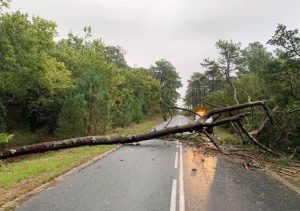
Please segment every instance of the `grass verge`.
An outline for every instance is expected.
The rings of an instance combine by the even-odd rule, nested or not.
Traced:
[[[96,156],[103,153],[108,150],[112,149],[115,145],[106,145],[104,146],[96,146],[90,147],[88,146],[76,148],[57,151],[48,152],[43,154],[38,154],[29,156],[23,159],[17,160],[12,162],[8,161],[2,161],[0,168],[0,206],[32,190],[46,182],[64,173],[81,164],[86,162]]]
[[[48,152],[46,153],[24,156],[17,158],[0,161],[0,207],[8,202],[13,200],[21,195],[25,194],[47,182],[57,177],[103,153],[115,147],[115,145],[101,145],[97,146],[87,146],[81,147]],[[112,131],[109,135],[125,135],[135,133],[142,133],[148,131],[156,125],[162,122],[162,118],[156,117],[139,124],[133,124],[128,127],[118,128]]]
[[[232,144],[232,145],[236,144],[240,144],[241,142],[239,137],[235,134],[228,132],[225,128],[221,127],[214,127],[214,133],[217,138],[221,143],[222,144]]]
[[[133,124],[129,126],[122,128],[117,128],[108,133],[108,135],[124,135],[137,134],[147,132],[149,131],[157,125],[162,123],[163,121],[163,119],[162,118],[157,116],[158,117],[153,117],[150,119],[146,121],[139,124]]]

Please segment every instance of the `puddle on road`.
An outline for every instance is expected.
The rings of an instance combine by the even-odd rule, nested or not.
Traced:
[[[184,155],[184,177],[185,184],[184,184],[186,199],[186,210],[205,210],[206,203],[209,193],[210,187],[214,180],[218,160],[218,156],[205,156],[197,152],[194,152],[192,148],[186,148]]]

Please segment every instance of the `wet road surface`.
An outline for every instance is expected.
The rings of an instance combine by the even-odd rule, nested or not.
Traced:
[[[205,156],[194,153],[192,149],[186,149],[183,151],[184,157],[184,176],[186,204],[185,203],[186,210],[193,211],[300,211],[300,198],[296,194],[280,183],[258,171],[252,170],[247,171],[241,164],[228,161],[223,156]]]
[[[192,149],[181,144],[176,141],[171,142],[156,139],[142,142],[138,145],[126,145],[99,161],[73,175],[65,176],[62,182],[25,202],[18,210],[66,211],[70,210],[131,211],[142,211],[147,210],[162,211],[206,210],[210,211],[243,210],[276,210],[280,211],[289,210],[300,210],[300,199],[295,193],[290,191],[284,186],[257,171],[247,171],[239,164],[230,162],[221,157],[204,157],[195,153]],[[182,116],[175,116],[169,126],[189,124],[189,119]],[[156,127],[157,130],[164,127],[165,123]]]

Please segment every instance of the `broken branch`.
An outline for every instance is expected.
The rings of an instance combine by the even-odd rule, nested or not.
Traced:
[[[280,155],[269,148],[265,146],[262,144],[251,135],[239,120],[235,121],[237,122],[237,124],[241,130],[249,139],[249,140],[262,149],[276,156],[280,156]]]
[[[199,123],[182,126],[171,127],[160,130],[137,135],[107,137],[109,136],[91,136],[75,138],[59,141],[47,142],[36,144],[18,147],[10,149],[6,149],[0,152],[0,159],[35,153],[40,153],[52,150],[57,150],[67,148],[83,146],[88,145],[97,145],[116,144],[120,144],[136,142],[157,138],[172,134],[197,131],[202,129],[221,125],[234,121],[236,121],[247,115],[250,115],[250,113],[244,113],[231,117],[220,120],[210,123]]]

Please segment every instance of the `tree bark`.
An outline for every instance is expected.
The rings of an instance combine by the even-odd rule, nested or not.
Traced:
[[[242,124],[238,119],[237,123],[243,133],[248,137],[251,142],[252,142],[260,148],[271,154],[276,155],[274,156],[279,156],[279,154],[273,151],[269,148],[262,144],[252,136]]]
[[[264,108],[265,111],[265,102],[263,101],[257,101],[255,102],[254,102],[242,104],[230,106],[220,108],[216,108],[212,109],[206,113],[205,117],[208,118],[216,114],[222,114],[220,113],[230,112],[242,109],[247,108],[258,106],[260,106]],[[268,112],[266,111],[268,116],[270,116]]]
[[[258,136],[259,133],[261,133],[261,131],[265,128],[267,124],[270,120],[270,119],[267,115],[266,117],[261,125],[256,129],[250,132],[251,135]],[[273,112],[269,114],[272,115],[272,113],[274,113],[278,108],[278,106],[277,106],[271,111]]]
[[[221,125],[235,121],[237,121],[243,117],[251,113],[244,113],[238,115],[220,120],[215,121],[211,123],[199,123],[182,126],[171,127],[160,130],[137,135],[107,137],[109,136],[91,136],[75,138],[59,141],[47,142],[36,144],[18,147],[7,149],[0,151],[0,159],[19,156],[29,154],[46,152],[46,151],[63,149],[67,148],[83,146],[88,145],[97,145],[116,144],[120,144],[136,142],[157,138],[172,134],[197,131],[208,128]]]

